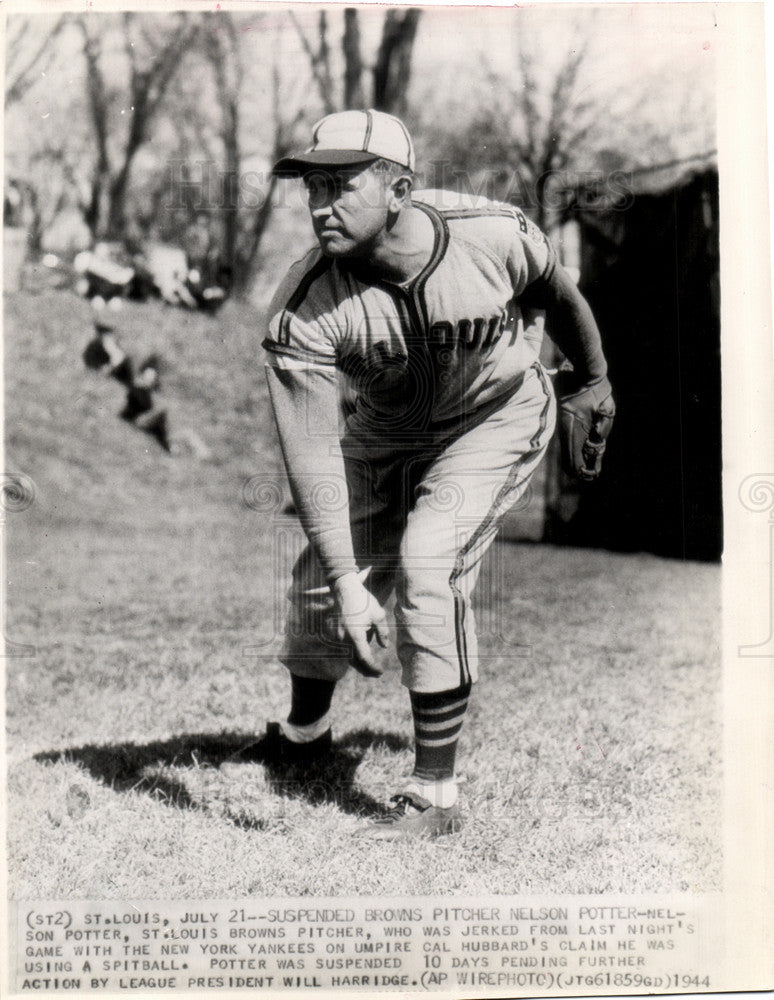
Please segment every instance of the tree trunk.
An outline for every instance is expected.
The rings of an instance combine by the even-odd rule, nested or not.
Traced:
[[[407,93],[410,81],[412,51],[421,12],[414,7],[402,12],[392,7],[385,16],[381,42],[373,72],[374,105],[376,109],[403,115],[407,106]]]
[[[274,205],[274,193],[278,179],[272,175],[263,203],[253,215],[253,225],[243,252],[238,258],[233,277],[233,293],[237,296],[244,296],[249,290],[252,280],[257,272],[256,263],[260,247],[271,217]]]
[[[343,40],[342,44],[345,61],[344,80],[344,109],[359,109],[365,106],[362,83],[363,67],[361,52],[359,18],[357,9],[347,7],[345,11]]]
[[[135,156],[145,140],[148,122],[145,109],[146,103],[141,94],[134,94],[135,106],[122,165],[110,184],[108,214],[106,232],[108,239],[121,240],[126,232],[126,204],[131,168]]]
[[[327,38],[327,16],[325,10],[321,10],[319,15],[318,24],[318,30],[320,41],[318,53],[319,71],[324,105],[328,114],[334,110],[333,85],[330,63],[330,49]]]
[[[222,262],[229,274],[233,275],[237,260],[237,249],[239,233],[241,154],[238,139],[239,108],[236,97],[228,102],[223,114],[228,124],[224,128],[225,168],[222,186],[223,233]]]
[[[220,137],[223,144],[225,164],[220,186],[221,211],[223,227],[223,239],[219,260],[233,278],[238,266],[238,246],[240,230],[240,203],[241,151],[239,135],[240,117],[239,97],[242,79],[242,70],[239,48],[239,40],[233,20],[228,18],[219,32],[207,39],[206,51],[214,72],[221,112]]]
[[[250,214],[250,226],[243,232],[233,277],[233,294],[239,297],[245,296],[249,291],[257,270],[256,263],[261,243],[271,217],[274,205],[274,193],[278,179],[272,174],[263,202],[258,210]],[[281,93],[280,72],[278,57],[275,53],[272,71],[272,114],[274,131],[273,150],[272,158],[275,162],[288,152],[288,136],[292,131],[283,117],[284,106]]]
[[[108,111],[106,99],[106,86],[100,65],[101,47],[99,37],[91,35],[87,19],[79,18],[78,23],[83,35],[83,52],[86,63],[87,79],[87,97],[90,117],[96,143],[96,161],[94,165],[89,201],[82,207],[85,222],[93,238],[100,234],[102,227],[106,194],[109,182],[110,164],[108,153]]]

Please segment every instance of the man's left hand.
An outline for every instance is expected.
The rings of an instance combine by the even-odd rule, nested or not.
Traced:
[[[593,481],[600,473],[607,440],[612,428],[616,411],[610,381],[603,376],[566,395],[560,395],[559,406],[559,429],[563,468],[568,474],[583,481]]]

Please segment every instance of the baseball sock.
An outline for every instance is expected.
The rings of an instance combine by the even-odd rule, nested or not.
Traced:
[[[287,721],[280,724],[285,736],[293,742],[303,743],[312,741],[327,731],[330,725],[329,712],[336,682],[325,679],[309,678],[291,674],[291,708]]]
[[[453,777],[457,744],[467,706],[471,687],[470,683],[451,690],[431,693],[410,692],[415,733],[416,753],[414,770],[411,777],[411,786],[416,785],[419,793],[434,805],[448,808],[455,803],[457,796],[457,787]]]

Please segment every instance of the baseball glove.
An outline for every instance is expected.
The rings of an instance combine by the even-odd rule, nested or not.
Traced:
[[[611,431],[616,410],[610,382],[606,377],[601,377],[567,394],[560,392],[559,405],[559,431],[563,468],[570,476],[585,481],[592,481],[597,478],[600,472],[607,439]]]

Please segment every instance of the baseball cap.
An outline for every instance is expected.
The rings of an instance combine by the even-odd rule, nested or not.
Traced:
[[[350,110],[331,114],[318,121],[313,128],[313,143],[305,152],[282,158],[274,165],[273,172],[276,177],[300,177],[316,168],[349,166],[367,163],[380,158],[392,160],[413,172],[415,162],[413,145],[407,129],[399,119],[386,113],[370,109],[366,110]]]

